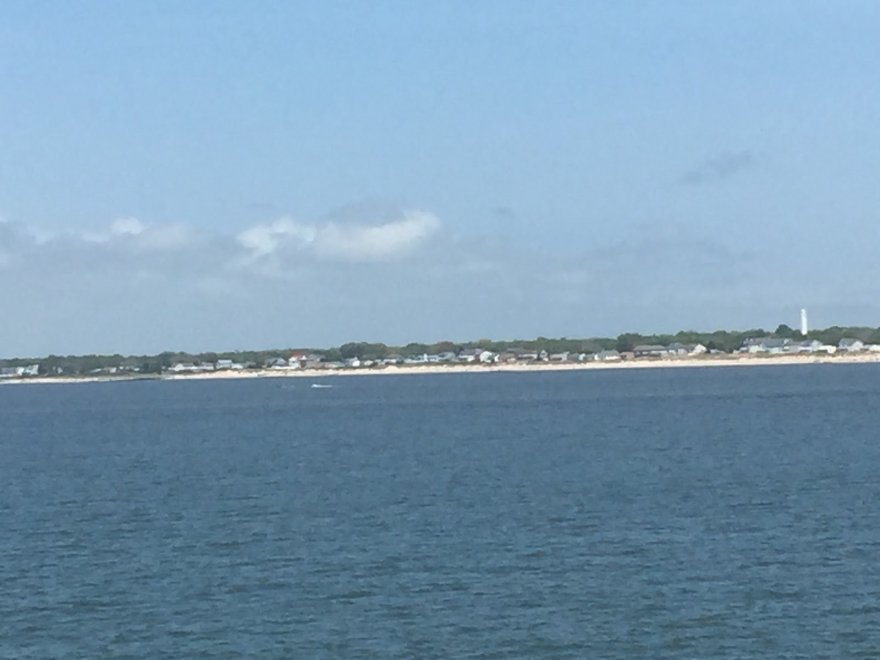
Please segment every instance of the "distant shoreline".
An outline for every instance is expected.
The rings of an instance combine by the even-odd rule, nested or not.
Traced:
[[[442,365],[434,364],[414,366],[410,365],[387,366],[380,368],[230,370],[185,374],[164,374],[152,376],[48,376],[2,379],[0,385],[95,383],[102,382],[171,381],[312,378],[382,375],[414,375],[476,373],[515,373],[639,369],[779,366],[821,364],[880,364],[880,353],[861,354],[838,354],[833,356],[793,355],[714,357],[691,357],[598,362],[559,363],[545,362],[538,363]]]

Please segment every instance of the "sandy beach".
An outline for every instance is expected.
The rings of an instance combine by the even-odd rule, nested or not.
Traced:
[[[880,363],[880,353],[843,353],[832,355],[822,354],[751,356],[745,355],[667,359],[644,359],[614,362],[609,362],[484,364],[440,364],[388,366],[381,368],[339,369],[280,369],[234,370],[181,374],[166,374],[151,376],[122,376],[68,377],[62,376],[3,379],[0,384],[48,384],[114,382],[129,382],[137,380],[162,380],[167,381],[216,380],[270,378],[276,379],[297,378],[317,379],[377,375],[402,375],[506,373],[578,371],[631,369],[785,366],[825,364],[871,364]]]

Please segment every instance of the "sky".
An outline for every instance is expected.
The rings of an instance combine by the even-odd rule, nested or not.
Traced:
[[[568,337],[798,325],[799,308],[808,308],[812,325],[880,325],[880,4],[870,1],[652,1],[310,2],[155,0],[150,2],[6,0],[0,9],[0,356],[325,347],[349,341],[418,341]]]

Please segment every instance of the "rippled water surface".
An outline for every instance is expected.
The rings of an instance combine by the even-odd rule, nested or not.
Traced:
[[[312,389],[309,379],[0,386],[0,653],[5,657],[189,656],[338,657],[613,657],[880,656],[880,367],[812,366],[514,374],[330,378],[330,389]]]

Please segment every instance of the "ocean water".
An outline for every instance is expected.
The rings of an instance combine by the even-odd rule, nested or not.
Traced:
[[[352,657],[399,658],[879,657],[880,637],[880,368],[870,365],[811,366],[550,373],[326,378],[333,388],[313,389],[308,379],[0,386],[0,657]]]

